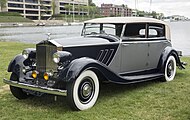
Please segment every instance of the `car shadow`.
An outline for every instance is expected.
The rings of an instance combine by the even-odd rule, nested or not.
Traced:
[[[157,79],[153,80],[142,82],[130,84],[122,84],[106,83],[105,85],[105,83],[101,85],[100,98],[103,96],[106,97],[104,96],[108,97],[108,98],[118,94],[122,94],[124,92],[126,93],[134,91],[142,88],[146,88],[148,86],[152,86],[154,84],[162,83],[161,80],[162,79]]]
[[[59,113],[62,114],[63,112],[72,111],[69,106],[70,105],[67,105],[66,97],[61,96],[57,96],[55,101],[55,96],[53,95],[44,94],[43,96],[39,97],[30,97],[30,98],[26,100],[22,100],[22,104],[27,104],[25,105],[33,107],[37,109],[43,107],[43,109],[45,109],[55,111],[59,114]],[[156,84],[161,83],[159,79],[157,80],[155,80],[144,82],[132,84],[124,85],[109,83],[101,83],[100,86],[100,92],[99,96],[98,101],[104,101],[111,98],[116,96],[117,95],[134,91],[140,89],[145,88],[154,84]]]

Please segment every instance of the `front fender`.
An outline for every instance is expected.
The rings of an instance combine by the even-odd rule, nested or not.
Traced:
[[[11,61],[9,64],[7,72],[8,71],[9,72],[13,72],[19,76],[20,71],[20,67],[24,66],[23,65],[23,61],[26,59],[20,54],[18,55],[13,59]]]
[[[105,65],[93,59],[85,57],[77,59],[76,59],[71,62],[68,66],[66,70],[62,71],[60,75],[60,80],[67,82],[71,82],[76,80],[81,73],[85,70],[89,69],[95,72],[97,75],[98,77],[98,73],[96,73],[97,71],[103,75],[106,79],[112,82],[121,82],[125,81],[121,79],[118,75],[113,72]]]
[[[161,72],[164,72],[165,65],[169,56],[172,55],[175,57],[177,64],[178,67],[182,69],[185,69],[181,62],[179,57],[177,51],[171,47],[170,48],[169,46],[165,48],[161,55],[159,63],[157,67]]]

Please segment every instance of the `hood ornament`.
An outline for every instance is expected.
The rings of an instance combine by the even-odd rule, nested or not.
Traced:
[[[47,40],[50,40],[51,39],[50,35],[51,37],[51,33],[47,33],[46,35],[48,36]]]

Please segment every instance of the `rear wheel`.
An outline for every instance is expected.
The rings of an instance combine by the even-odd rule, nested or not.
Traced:
[[[172,81],[174,79],[176,72],[176,61],[175,57],[171,55],[171,56],[168,57],[165,67],[165,74],[164,72],[165,76],[165,81]]]
[[[13,95],[18,99],[25,99],[29,97],[29,95],[27,93],[23,92],[24,91],[20,88],[12,86],[10,86],[10,90]],[[19,80],[18,76],[14,73],[12,73],[10,79],[10,80],[17,81]]]
[[[98,78],[94,72],[90,70],[89,70],[82,72],[78,78],[74,81],[68,84],[67,87],[67,100],[70,106],[75,110],[85,110],[91,108],[96,102],[98,97],[99,91],[99,82]]]

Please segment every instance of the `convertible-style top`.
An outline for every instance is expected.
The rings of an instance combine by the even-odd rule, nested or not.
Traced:
[[[103,18],[98,18],[86,21],[83,23],[140,23],[138,22],[143,23],[145,22],[148,23],[146,22],[151,23],[159,23],[167,25],[167,23],[163,21],[157,19],[144,17],[105,17]]]
[[[165,22],[154,18],[142,17],[106,17],[102,18],[98,18],[90,20],[84,22],[85,24],[88,23],[96,23],[101,24],[99,23],[112,24],[119,24],[134,23],[156,23],[165,25],[165,30],[166,38],[171,41],[170,29],[168,24]]]

